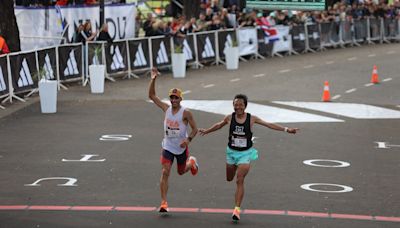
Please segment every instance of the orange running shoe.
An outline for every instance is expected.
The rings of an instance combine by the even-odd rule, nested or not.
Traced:
[[[233,211],[232,217],[233,221],[239,221],[240,219],[240,209],[235,208]]]
[[[168,207],[168,203],[165,201],[166,202],[162,202],[160,207],[159,210],[160,213],[164,213],[169,211]]]
[[[190,155],[189,160],[192,165],[191,170],[192,175],[195,176],[198,172],[199,167],[197,161],[197,159],[195,157],[191,156]]]

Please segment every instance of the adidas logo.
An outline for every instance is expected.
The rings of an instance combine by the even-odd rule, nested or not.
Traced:
[[[112,48],[110,50],[110,54],[114,55],[113,56],[112,58],[113,60],[111,66],[111,70],[125,69],[125,64],[123,62],[123,58],[121,54],[120,50],[118,46],[116,46],[114,50],[113,45]]]
[[[186,60],[192,60],[193,58],[193,53],[191,49],[189,44],[186,39],[185,39],[183,43],[183,52],[185,55]]]
[[[157,53],[156,63],[159,64],[164,64],[169,62],[168,57],[168,56],[164,42],[162,41],[160,44],[160,48]]]
[[[0,92],[3,91],[5,91],[7,88],[5,82],[4,77],[1,66],[0,69]]]
[[[44,69],[46,73],[45,75],[46,79],[52,79],[56,78],[54,76],[53,67],[52,69],[50,58],[48,54],[46,54],[45,59],[44,66],[43,64],[43,69]]]
[[[147,66],[147,63],[142,46],[141,42],[138,47],[138,49],[135,55],[135,59],[134,64],[135,67],[146,66]]]
[[[202,58],[215,57],[215,53],[213,49],[211,41],[210,40],[208,36],[205,41],[205,44],[204,49],[202,53]]]
[[[26,59],[24,57],[24,59],[22,62],[22,66],[20,70],[19,75],[20,76],[17,83],[18,85],[18,87],[22,87],[29,86],[34,84],[29,68],[28,64]]]
[[[228,34],[226,38],[226,41],[225,41],[223,53],[225,53],[226,48],[231,47],[233,46],[233,42],[232,38],[230,34]]]
[[[69,58],[67,62],[67,66],[64,71],[64,76],[70,76],[79,74],[79,73],[77,65],[77,60],[76,62],[74,50],[70,50],[72,51],[69,54]]]

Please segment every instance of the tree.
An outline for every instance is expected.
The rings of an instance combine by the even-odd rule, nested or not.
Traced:
[[[14,11],[14,0],[0,0],[0,33],[4,38],[11,52],[17,52],[21,50],[20,43],[19,31]]]

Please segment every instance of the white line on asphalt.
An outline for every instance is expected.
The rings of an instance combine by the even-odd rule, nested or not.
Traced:
[[[255,75],[252,76],[256,78],[260,77],[264,77],[266,75],[264,74],[257,74]]]
[[[334,63],[334,61],[327,61],[326,64],[329,65]]]
[[[308,65],[303,67],[306,69],[315,67],[313,66],[315,65],[313,65]]]
[[[396,52],[394,51],[388,51],[387,54],[394,54]]]
[[[230,82],[236,82],[242,80],[239,78],[234,78],[236,79],[231,79]]]
[[[368,57],[376,57],[376,54],[369,54]]]
[[[387,78],[382,80],[384,82],[391,81],[393,79],[391,78]]]
[[[216,86],[213,84],[208,84],[208,85],[203,86],[203,88],[208,88]]]
[[[186,94],[191,93],[191,90],[187,90],[183,92],[182,93],[182,94]]]
[[[341,97],[341,95],[336,95],[332,97],[332,100],[335,100]]]
[[[347,61],[352,61],[357,59],[357,57],[352,57],[347,59],[349,60]]]
[[[283,69],[285,70],[280,70],[279,73],[283,73],[290,72],[292,70],[290,69]]]
[[[345,93],[351,93],[357,90],[356,88],[352,88],[352,89],[345,91]]]
[[[363,86],[367,87],[372,86],[374,84],[372,83],[368,83]]]

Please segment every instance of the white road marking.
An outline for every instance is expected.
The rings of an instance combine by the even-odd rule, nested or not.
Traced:
[[[249,102],[246,110],[247,111],[261,118],[270,122],[289,123],[312,122],[344,122],[343,120],[324,116],[297,111],[265,105],[258,104]],[[227,115],[233,113],[232,100],[182,100],[182,106],[186,107],[192,110],[196,110],[208,112],[223,115]]]
[[[376,57],[376,54],[369,54],[368,57]]]
[[[368,87],[374,85],[373,83],[368,83],[363,86]]]
[[[393,79],[391,78],[387,78],[382,80],[384,82],[391,81]]]
[[[334,61],[327,61],[326,64],[329,65],[334,63]]]
[[[352,118],[363,119],[400,119],[400,111],[396,110],[379,107],[370,105],[349,103],[337,103],[315,102],[273,102],[276,103],[286,105],[314,110],[333,114],[340,115]]]
[[[290,69],[283,69],[285,70],[280,70],[279,73],[283,73],[290,72],[292,70]]]
[[[332,97],[332,100],[335,100],[341,97],[341,95],[336,95]]]
[[[204,86],[203,87],[203,88],[207,88],[214,87],[216,85],[214,84],[209,84]]]
[[[231,79],[230,82],[236,82],[242,80],[239,78],[234,78],[236,79]]]
[[[183,92],[181,93],[183,94],[187,94],[191,93],[191,90],[187,90]]]
[[[349,60],[347,61],[353,61],[357,59],[357,57],[352,57],[347,59]]]
[[[264,77],[266,75],[264,74],[256,74],[258,75],[254,75],[252,76],[256,78],[260,77]]]
[[[397,52],[394,51],[388,51],[387,54],[393,54]]]
[[[356,88],[352,88],[352,89],[345,91],[345,93],[351,93],[357,90]]]
[[[315,67],[313,66],[315,65],[313,65],[308,65],[303,67],[306,69]]]

